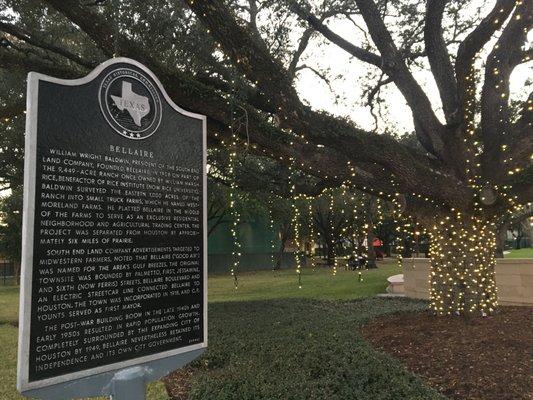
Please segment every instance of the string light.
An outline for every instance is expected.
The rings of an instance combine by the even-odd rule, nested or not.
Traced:
[[[274,207],[273,202],[273,193],[271,192],[269,197],[268,195],[268,210],[269,224],[270,234],[271,232],[270,239],[270,246],[271,250],[270,255],[272,270],[276,270],[275,253],[275,249],[274,236],[275,238],[274,228],[273,207]]]
[[[236,204],[237,194],[237,187],[235,179],[236,156],[236,152],[235,148],[236,144],[233,140],[232,144],[234,149],[230,150],[229,175],[232,177],[229,191],[230,203],[230,213],[232,217],[231,232],[233,245],[232,254],[232,263],[230,271],[234,281],[234,288],[238,290],[238,280],[237,273],[240,263],[242,245],[238,233],[238,229],[241,219],[240,213]]]
[[[314,272],[316,265],[314,254],[313,256],[314,245],[316,241],[315,236],[314,222],[313,203],[313,199],[307,199],[308,213],[308,219],[309,241],[309,254],[311,262],[311,267]]]
[[[431,240],[432,270],[430,276],[430,299],[432,309],[439,315],[461,314],[478,312],[485,316],[492,313],[497,305],[497,291],[494,276],[495,259],[493,249],[496,245],[494,227],[482,220],[473,216],[462,215],[458,212],[452,216],[448,216],[434,225],[431,231]]]
[[[242,244],[238,232],[238,227],[241,221],[240,211],[236,204],[238,195],[237,191],[236,170],[237,163],[238,133],[241,126],[240,122],[240,118],[236,117],[237,111],[237,97],[235,89],[235,79],[232,80],[233,92],[229,102],[231,110],[231,125],[229,126],[231,133],[231,143],[229,149],[229,157],[228,174],[230,177],[230,188],[229,192],[230,202],[230,214],[232,217],[231,232],[233,245],[232,252],[232,261],[230,273],[233,278],[234,287],[237,291],[239,284],[237,273],[240,265],[240,261],[242,254]]]
[[[300,230],[300,224],[301,220],[299,206],[298,208],[295,192],[296,187],[295,184],[296,178],[296,174],[294,166],[294,161],[292,158],[289,166],[290,188],[292,216],[292,224],[294,235],[294,241],[296,249],[295,253],[296,271],[298,279],[298,288],[301,289],[302,287],[302,281],[301,277],[302,271],[302,260],[303,256],[301,251]]]
[[[464,134],[463,143],[466,154],[464,171],[469,187],[473,189],[473,213],[464,214],[421,193],[403,193],[433,207],[437,216],[429,232],[412,216],[406,214],[396,196],[384,193],[371,187],[362,187],[365,192],[392,201],[397,236],[409,235],[412,245],[418,248],[421,235],[429,234],[431,241],[431,306],[437,314],[458,314],[478,312],[485,316],[492,312],[497,303],[494,276],[495,261],[492,250],[495,243],[495,217],[487,217],[481,203],[488,200],[483,190],[492,191],[506,203],[508,213],[520,209],[516,196],[511,196],[508,185],[495,186],[482,179],[480,157],[484,151],[480,130],[476,121],[476,70],[472,61],[465,80]],[[296,161],[285,155],[277,155],[278,160],[285,162],[290,158],[291,193],[297,265],[300,286],[301,264],[299,254],[301,246],[300,229],[301,217],[295,194]],[[500,112],[509,99],[507,84],[503,78],[506,72],[500,59],[495,61],[488,70],[489,81],[494,82],[494,87],[498,92],[496,97],[501,103]],[[379,226],[384,220],[383,203],[377,199],[375,215],[363,206],[359,214],[354,202],[354,223],[361,213],[362,237],[367,237],[369,229]],[[288,119],[288,112],[276,103],[279,113],[271,118],[290,139],[290,146],[295,142],[310,144],[303,135],[282,127]],[[524,172],[524,165],[513,165],[518,162],[513,159],[507,145],[503,144],[500,152],[506,155],[502,162],[509,167],[505,174],[513,177]],[[329,205],[329,220],[331,231],[335,233],[334,198],[332,190]],[[343,206],[340,211],[341,219],[345,217],[344,213],[346,206],[346,181],[341,184]],[[337,273],[338,262],[335,253],[335,240],[328,237],[334,256],[333,275]],[[320,171],[302,161],[297,169],[316,173]],[[397,239],[398,265],[402,263],[403,242]],[[503,20],[502,15],[492,18],[493,23],[499,25]],[[349,229],[345,226],[341,228],[340,237],[346,237]],[[355,168],[349,164],[351,178],[357,178]],[[400,193],[399,186],[391,178],[391,187]],[[509,134],[502,123],[501,138]],[[522,15],[515,13],[514,20],[520,20]],[[352,234],[355,243],[357,236],[355,227]],[[312,247],[312,231],[310,227],[309,238]],[[315,144],[318,152],[324,144]],[[531,112],[532,106],[530,99],[527,106]],[[264,154],[275,156],[263,149]],[[517,8],[524,2],[518,0]],[[322,179],[328,179],[327,175],[322,174]],[[372,245],[367,239],[367,247]],[[358,279],[363,279],[360,271]],[[493,48],[499,48],[499,42]]]
[[[334,209],[334,196],[333,191],[330,191],[330,200],[329,205],[328,218],[332,235],[333,236],[335,232]],[[334,237],[329,237],[330,241],[329,246],[331,246],[330,250],[330,254],[332,254],[334,259],[332,272],[333,276],[337,276],[337,271],[338,263],[335,246],[335,241]]]

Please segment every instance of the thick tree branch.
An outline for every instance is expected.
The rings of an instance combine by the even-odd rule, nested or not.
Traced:
[[[216,158],[211,159],[212,165],[216,165],[217,173],[212,179],[229,187],[234,183],[240,188],[248,192],[273,193],[279,196],[287,198],[300,194],[313,196],[317,196],[326,188],[338,186],[340,182],[335,182],[328,179],[318,179],[302,173],[295,174],[293,169],[281,162],[259,156],[252,156],[248,153],[239,158],[234,170],[234,176],[230,175],[227,169],[227,159],[220,160]],[[236,150],[239,152],[240,148]]]
[[[0,30],[13,36],[33,46],[35,46],[47,51],[57,54],[86,68],[93,68],[97,65],[95,62],[87,60],[65,49],[48,42],[38,35],[34,33],[30,33],[14,25],[1,21],[0,22]]]
[[[294,131],[316,144],[329,147],[355,160],[366,162],[376,162],[389,168],[401,182],[414,190],[441,196],[448,189],[436,190],[433,172],[414,158],[411,153],[395,140],[358,129],[351,124],[323,113],[314,112],[303,107],[293,88],[285,78],[287,75],[280,64],[273,60],[266,48],[242,27],[238,25],[232,12],[219,0],[208,2],[193,2],[188,4],[206,25],[244,74],[254,79],[259,79],[258,86],[269,99],[278,102],[281,114],[284,118],[280,121],[281,126]],[[434,129],[424,136],[432,147],[439,138],[438,133],[442,127],[431,110],[429,101],[408,70],[396,51],[396,55],[390,60],[388,55],[389,70],[398,69],[397,78],[414,103],[412,107],[416,112],[416,121],[427,123],[432,119],[439,126],[431,125]],[[386,33],[385,47],[394,46],[392,39],[380,19],[378,31]],[[448,185],[456,193],[460,192],[460,182],[448,176],[451,181]],[[372,2],[373,7],[369,13],[371,18],[375,17],[375,6]],[[398,61],[402,65],[394,67]],[[429,117],[423,110],[430,112]],[[276,78],[276,85],[271,81]]]
[[[298,47],[292,57],[288,70],[289,75],[294,79],[295,73],[296,73],[296,69],[303,53],[307,47],[314,32],[314,29],[309,28],[304,31],[298,43]]]
[[[334,149],[338,152],[360,162],[378,163],[393,173],[396,180],[403,187],[413,187],[413,192],[430,194],[431,197],[450,196],[455,197],[450,191],[460,192],[465,195],[470,192],[462,183],[442,170],[436,171],[428,167],[427,160],[423,160],[419,157],[407,146],[401,144],[387,135],[378,135],[374,133],[358,130],[349,123],[339,119],[323,117],[319,114],[312,114],[308,116],[309,124],[313,126],[315,136],[312,141]],[[416,182],[416,186],[411,186],[410,182]],[[438,188],[434,185],[439,181]]]
[[[249,79],[256,84],[265,95],[278,109],[281,114],[286,116],[293,113],[301,116],[303,112],[303,106],[292,84],[292,79],[280,63],[272,57],[263,41],[255,35],[248,27],[239,25],[233,12],[221,0],[203,1],[184,0],[195,13],[198,18],[209,28],[212,35],[222,46],[224,50],[233,61],[237,68]]]
[[[459,47],[455,64],[455,68],[458,90],[458,95],[460,104],[464,110],[467,97],[467,92],[469,84],[468,80],[472,70],[476,55],[485,45],[490,39],[495,32],[499,30],[514,8],[515,0],[497,0],[496,4],[488,15],[477,25],[473,31],[469,33]]]
[[[1,46],[0,47],[0,67],[9,70],[21,70],[25,72],[36,71],[55,76],[59,76],[67,78],[76,77],[80,76],[80,71],[71,67],[49,61],[35,55],[27,53],[22,53],[16,50]]]
[[[248,0],[249,5],[250,23],[251,26],[254,31],[258,33],[257,20],[259,9],[256,0]]]
[[[425,93],[416,81],[408,69],[389,32],[386,27],[378,9],[373,0],[355,0],[357,4],[371,36],[381,54],[383,71],[394,80],[394,82],[406,100],[412,111],[415,122],[415,126],[418,126],[417,133],[421,142],[429,152],[442,159],[444,158],[442,137],[444,134],[444,128],[435,115],[432,109],[431,104]]]
[[[459,112],[459,108],[457,94],[457,87],[454,72],[443,36],[442,31],[442,20],[445,7],[448,0],[428,0],[426,7],[426,14],[424,30],[424,38],[426,51],[428,58],[440,95],[447,124],[456,124]]]
[[[511,112],[509,108],[509,93],[510,76],[516,64],[516,59],[522,55],[522,46],[526,41],[528,31],[533,27],[533,2],[524,2],[517,6],[509,21],[488,57],[485,69],[485,77],[481,97],[481,128],[483,143],[482,169],[484,178],[493,180],[497,182],[506,177],[504,169],[500,167],[503,154],[502,144],[507,142],[506,138],[512,138]],[[524,161],[524,157],[514,161]],[[526,147],[526,151],[532,149]]]
[[[102,14],[97,12],[94,8],[89,5],[85,5],[76,0],[43,0],[74,23],[93,40],[96,44],[104,53],[107,57],[124,56],[134,58],[141,62],[155,64],[152,59],[145,60],[146,52],[139,46],[128,38],[120,34],[119,30],[112,26],[103,18]]]
[[[257,89],[247,85],[243,82],[239,82],[238,85],[234,86],[226,81],[216,76],[199,73],[195,77],[196,80],[204,85],[209,86],[230,95],[237,89],[239,93],[239,98],[251,105],[258,110],[273,114],[277,111],[273,104],[264,97]]]
[[[533,58],[533,47],[531,47],[523,51],[518,51],[513,54],[510,59],[510,65],[513,67],[517,66],[517,65],[531,61]]]
[[[296,14],[302,19],[308,22],[310,26],[323,35],[327,39],[341,48],[351,55],[360,60],[371,64],[381,68],[382,61],[380,56],[357,46],[335,33],[323,23],[323,21],[318,18],[309,11],[305,9],[295,1],[290,3],[291,4]]]
[[[299,101],[288,79],[284,82],[272,81],[280,74],[286,76],[281,65],[272,59],[261,44],[249,37],[248,32],[233,20],[227,21],[233,15],[218,1],[202,3],[196,11],[202,15],[213,33],[217,32],[223,46],[232,49],[229,53],[234,59],[241,71],[249,71],[249,78],[268,76],[269,88],[259,81],[258,86],[261,91],[270,90],[268,98],[277,99],[288,106],[280,112],[288,117],[281,123],[293,128],[299,135],[291,135],[271,125],[264,117],[248,104],[241,104],[248,112],[250,141],[264,154],[286,163],[293,163],[305,172],[329,181],[335,181],[347,167],[341,159],[370,163],[378,163],[380,168],[385,167],[394,174],[400,190],[434,198],[458,208],[468,209],[472,197],[470,189],[444,171],[434,171],[425,158],[415,154],[405,146],[400,144],[392,138],[363,131],[347,122],[323,113],[313,112],[299,105]],[[79,26],[106,52],[114,51],[116,42],[120,44],[121,54],[136,58],[147,65],[158,75],[172,97],[183,107],[207,115],[210,140],[222,135],[228,138],[230,134],[228,127],[232,120],[231,110],[227,103],[227,97],[202,84],[180,71],[169,70],[157,63],[152,55],[147,53],[128,38],[119,36],[111,40],[105,36],[117,34],[102,17],[73,1],[48,0],[73,22]],[[331,157],[325,157],[323,151],[318,151],[316,144],[324,145],[324,152],[331,153]],[[248,51],[247,58],[240,58],[241,50]],[[212,7],[223,12],[211,16]],[[291,108],[302,113],[303,117],[290,112]],[[308,139],[300,139],[300,133],[305,133]],[[207,7],[205,17],[202,13],[202,7]],[[363,186],[367,186],[369,182],[359,182]],[[266,60],[267,64],[261,64],[260,60]],[[92,20],[90,25],[84,20]],[[250,53],[251,49],[259,51]]]

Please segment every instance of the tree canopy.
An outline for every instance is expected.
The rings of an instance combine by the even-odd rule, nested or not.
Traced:
[[[441,0],[430,0],[424,5],[409,0],[393,1],[356,0],[352,1],[249,1],[115,1],[4,1],[5,11],[0,28],[3,33],[0,66],[13,71],[35,70],[63,77],[81,76],[101,61],[112,56],[129,56],[146,64],[161,78],[173,99],[184,107],[208,115],[210,140],[213,145],[230,142],[236,133],[238,145],[250,140],[250,153],[266,156],[311,178],[299,191],[313,193],[326,186],[338,186],[345,181],[362,190],[390,198],[402,193],[408,206],[420,213],[426,208],[439,207],[472,210],[481,186],[497,197],[496,203],[506,208],[509,197],[523,203],[532,199],[530,156],[532,147],[530,97],[521,107],[521,113],[512,121],[509,115],[509,78],[515,66],[529,60],[532,48],[524,49],[532,18],[531,2],[497,1],[492,10],[475,13],[460,13],[467,3]],[[382,135],[359,128],[356,123],[309,107],[300,97],[294,86],[299,71],[308,67],[302,59],[312,40],[337,45],[354,58],[370,65],[378,77],[368,95],[374,98],[382,85],[395,84],[411,110],[419,148],[399,142],[389,135]],[[412,71],[424,67],[426,62],[438,87],[444,120],[440,119]],[[347,19],[364,32],[363,43],[355,43],[335,33],[328,25],[328,20]],[[476,64],[476,58],[488,44],[493,46],[482,67]],[[240,113],[246,113],[247,126],[230,129]],[[18,105],[3,97],[2,116]],[[317,79],[328,74],[316,66]]]
[[[527,36],[533,25],[533,2],[520,0],[495,0],[489,6],[483,2],[451,0],[312,0],[182,0],[121,1],[115,0],[0,0],[0,66],[12,76],[3,89],[0,117],[8,122],[24,110],[20,79],[29,70],[65,78],[85,75],[98,63],[112,56],[132,57],[148,66],[162,81],[172,99],[183,108],[207,115],[211,162],[221,170],[229,163],[227,178],[245,190],[258,188],[287,196],[318,195],[326,188],[347,186],[394,202],[398,209],[434,227],[436,274],[433,296],[436,311],[492,308],[495,299],[493,277],[480,286],[480,276],[492,276],[493,260],[491,249],[496,218],[533,200],[532,128],[533,92],[516,98],[510,89],[511,76],[516,67],[530,61],[533,50]],[[296,87],[305,70],[329,85],[335,78],[325,65],[312,61],[308,53],[320,46],[336,46],[358,63],[344,75],[355,76],[365,98],[349,100],[367,104],[376,121],[373,129],[364,128],[356,120],[312,107]],[[382,90],[393,86],[410,109],[414,135],[408,139],[397,138],[394,127],[380,122],[388,98]],[[349,35],[335,31],[336,20],[354,25]],[[478,244],[462,247],[453,238],[466,238]],[[436,97],[422,80],[426,75],[435,86]],[[462,252],[463,258],[446,259],[448,253]],[[530,79],[522,91],[530,91]],[[446,297],[455,299],[445,307]],[[472,269],[477,263],[488,267]]]

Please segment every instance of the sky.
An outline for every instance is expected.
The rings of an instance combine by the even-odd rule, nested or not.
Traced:
[[[335,97],[331,92],[326,84],[311,71],[305,70],[300,73],[296,86],[300,94],[313,108],[325,110],[336,115],[347,116],[361,127],[365,129],[372,130],[374,126],[374,120],[370,113],[369,107],[365,106],[361,98],[363,88],[356,78],[364,76],[367,70],[377,68],[355,59],[333,43],[318,47],[315,41],[304,54],[304,63],[329,69],[332,76],[340,75],[345,77],[332,83],[335,93],[347,98],[339,104],[335,104]],[[413,131],[411,113],[403,97],[393,84],[389,84],[383,91],[386,100],[389,106],[389,112],[387,116],[387,126],[400,133]],[[533,80],[533,61],[516,67],[511,77],[511,99],[515,98],[526,99],[528,93],[522,89],[527,79]],[[429,71],[413,73],[415,77],[428,96],[438,117],[443,121],[437,87]],[[349,40],[356,45],[364,43],[362,35],[348,20],[330,20],[327,25],[336,33]],[[472,3],[470,8],[463,11],[471,14],[482,2],[476,0]],[[487,1],[484,8],[483,14],[489,13],[496,1]],[[496,38],[485,47],[484,54],[491,50]],[[533,31],[530,31],[528,36],[529,46],[533,41]],[[365,26],[361,18],[359,26]],[[386,124],[381,122],[379,128]]]
[[[320,37],[322,45],[318,45],[318,40],[313,40],[301,59],[301,63],[322,69],[329,70],[329,77],[343,76],[341,79],[332,79],[331,84],[332,90],[310,70],[302,70],[298,75],[296,87],[302,98],[314,108],[327,111],[333,114],[349,118],[362,128],[369,130],[374,129],[375,123],[368,106],[364,105],[363,88],[357,79],[364,76],[370,70],[377,71],[377,68],[354,58],[334,44],[325,41]],[[378,120],[378,131],[385,127],[400,134],[413,131],[411,111],[407,106],[403,97],[392,83],[382,88],[383,96],[389,106],[384,114],[385,120]],[[526,80],[533,81],[533,60],[514,69],[510,82],[511,99],[527,99],[528,92],[523,89]],[[426,92],[438,117],[444,121],[437,87],[429,70],[413,72],[415,78]],[[330,19],[326,23],[333,31],[356,45],[363,43],[363,35],[350,21],[338,19],[334,20]],[[487,14],[495,4],[496,0],[473,0],[460,10],[467,15],[473,15],[479,7],[483,7],[482,14]],[[485,55],[489,52],[496,40],[496,37],[485,46]],[[353,17],[360,27],[366,27],[361,17]],[[528,36],[528,46],[533,45],[533,29]],[[323,0],[309,0],[310,3],[317,3]],[[336,102],[334,97],[339,96],[341,100]],[[295,42],[299,37],[300,31],[294,38]],[[7,10],[8,15],[13,11]]]

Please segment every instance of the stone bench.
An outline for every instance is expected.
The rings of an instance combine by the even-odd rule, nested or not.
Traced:
[[[387,293],[392,294],[398,294],[396,295],[404,294],[404,275],[402,274],[398,274],[396,275],[390,276],[387,280],[388,282]]]

